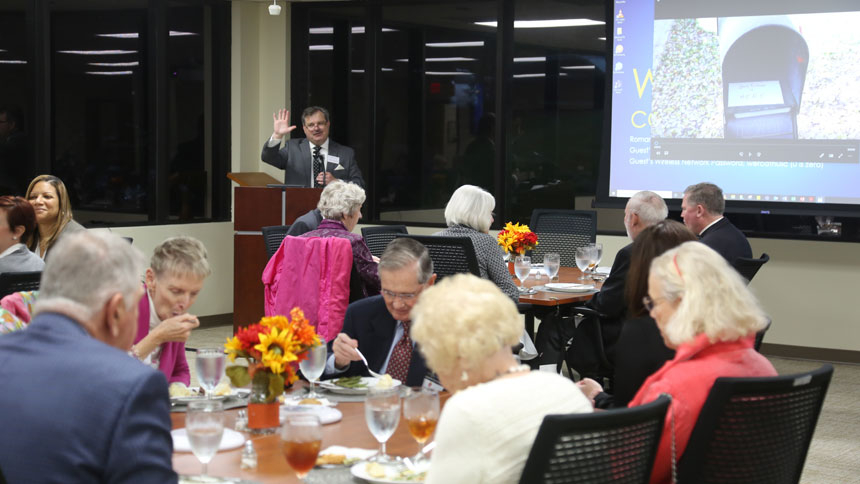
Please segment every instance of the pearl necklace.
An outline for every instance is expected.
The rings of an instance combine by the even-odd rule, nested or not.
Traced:
[[[528,365],[524,364],[516,365],[510,367],[503,372],[497,374],[495,378],[498,378],[505,375],[522,372],[526,371],[530,371],[532,369]]]

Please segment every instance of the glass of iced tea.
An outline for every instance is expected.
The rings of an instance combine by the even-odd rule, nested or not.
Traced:
[[[314,466],[321,448],[322,434],[321,424],[317,415],[311,414],[293,414],[287,416],[286,420],[281,429],[281,439],[282,451],[289,465],[293,468],[298,478],[303,480]]]
[[[421,450],[434,431],[437,424],[440,412],[440,405],[438,393],[432,390],[424,388],[411,388],[406,391],[403,401],[403,416],[406,421],[411,435],[419,444]],[[420,449],[418,453],[412,458],[413,462],[424,460],[427,458]]]

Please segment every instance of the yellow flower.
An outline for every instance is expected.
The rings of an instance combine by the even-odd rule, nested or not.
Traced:
[[[297,360],[296,352],[300,349],[300,344],[291,338],[292,332],[288,330],[283,330],[273,327],[269,334],[259,333],[260,343],[253,347],[262,354],[262,363],[274,373],[279,374],[283,373],[287,363]]]
[[[228,353],[228,357],[231,362],[235,362],[235,359],[238,353],[242,351],[242,344],[236,336],[231,338],[227,338],[227,341],[224,346]]]
[[[281,330],[285,329],[289,327],[290,323],[285,316],[279,315],[278,316],[264,317],[261,319],[260,324],[268,327],[281,329]]]

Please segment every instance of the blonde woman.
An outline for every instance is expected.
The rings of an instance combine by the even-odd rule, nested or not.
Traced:
[[[436,372],[445,388],[455,393],[445,404],[436,432],[436,443],[426,483],[491,483],[496,484],[517,483],[543,417],[550,414],[592,411],[591,404],[571,380],[550,372],[530,372],[527,366],[518,364],[509,348],[518,341],[523,329],[523,323],[513,302],[492,282],[472,275],[460,274],[445,279],[424,291],[411,313],[413,323],[412,336],[430,368]]]
[[[716,378],[773,376],[777,374],[769,361],[753,349],[755,333],[764,328],[767,319],[755,297],[750,293],[741,277],[720,254],[699,241],[690,241],[670,250],[653,260],[648,278],[648,293],[643,299],[643,304],[657,324],[666,346],[676,351],[675,357],[647,379],[630,403],[631,407],[651,402],[663,393],[671,395],[673,400],[667,417],[651,478],[652,483],[671,483],[672,448],[673,438],[678,459],[682,455],[701,409]]]
[[[29,201],[35,210],[37,226],[28,247],[44,260],[53,246],[64,236],[85,229],[82,225],[74,221],[68,192],[62,180],[52,175],[41,175],[33,179],[28,187],[25,198]]]

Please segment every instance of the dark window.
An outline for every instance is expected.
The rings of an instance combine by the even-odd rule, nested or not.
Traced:
[[[32,97],[32,57],[27,49],[26,20],[26,0],[12,0],[4,2],[0,15],[0,194],[14,194],[23,195],[29,181],[34,175],[31,128],[30,124],[33,118]]]

